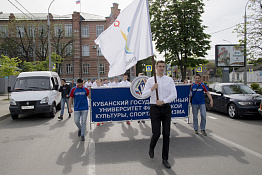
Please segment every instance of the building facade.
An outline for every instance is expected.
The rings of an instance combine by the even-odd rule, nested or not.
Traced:
[[[81,77],[85,80],[88,78],[94,79],[98,78],[104,78],[108,76],[109,64],[102,54],[99,47],[95,44],[94,40],[106,29],[112,24],[120,13],[120,10],[117,3],[113,3],[113,7],[111,7],[111,12],[108,17],[104,17],[87,13],[73,12],[73,14],[67,15],[62,15],[62,16],[49,13],[50,24],[51,50],[65,59],[60,65],[53,65],[56,67],[60,77],[65,78],[68,80],[73,78],[76,79]],[[24,61],[44,61],[48,56],[48,44],[47,35],[48,31],[47,20],[47,14],[33,13],[35,14],[4,14],[0,14],[0,42],[1,46],[0,53],[12,57],[17,57]],[[128,72],[130,77],[134,77],[136,74],[135,66],[126,72]]]

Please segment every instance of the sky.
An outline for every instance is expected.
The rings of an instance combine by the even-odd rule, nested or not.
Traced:
[[[210,42],[211,48],[207,53],[209,54],[204,58],[210,60],[215,60],[215,45],[220,44],[238,44],[239,37],[238,39],[236,33],[232,33],[235,25],[244,22],[245,5],[249,0],[204,0],[205,5],[204,10],[205,11],[202,16],[203,24],[208,27],[205,31],[206,33],[211,34]],[[123,10],[133,1],[131,0],[81,0],[81,5],[77,4],[75,0],[55,0],[50,7],[50,13],[60,15],[72,14],[74,10],[75,11],[80,11],[86,13],[94,14],[106,17],[110,15],[112,4],[115,3],[119,3],[119,9]],[[32,13],[47,13],[50,4],[53,0],[1,0],[1,5],[0,10],[4,13],[22,13],[15,7],[16,5],[19,9],[26,13],[26,10]],[[155,51],[158,60],[163,59],[163,55]],[[12,2],[15,6],[14,6],[9,2]],[[247,8],[247,16],[249,12]],[[23,7],[19,6],[20,3]]]

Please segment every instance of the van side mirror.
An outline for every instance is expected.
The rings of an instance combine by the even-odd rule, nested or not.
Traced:
[[[58,90],[59,85],[54,85],[54,90]]]
[[[8,93],[12,92],[11,87],[12,86],[9,86],[7,87]]]

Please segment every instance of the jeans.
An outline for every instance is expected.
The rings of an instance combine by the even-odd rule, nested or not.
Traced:
[[[77,126],[79,131],[81,131],[81,136],[85,136],[86,128],[86,119],[87,121],[88,110],[84,110],[82,111],[74,111],[74,121],[76,125]],[[81,118],[81,122],[80,124],[80,120]]]
[[[194,129],[194,130],[198,130],[198,111],[200,108],[201,121],[200,126],[201,130],[205,130],[206,124],[206,109],[205,104],[192,104],[193,121]]]
[[[60,116],[63,116],[64,112],[65,102],[67,104],[68,112],[69,114],[69,98],[61,98],[61,111]]]

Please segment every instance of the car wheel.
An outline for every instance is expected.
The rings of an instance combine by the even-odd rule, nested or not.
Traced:
[[[231,103],[228,107],[228,114],[230,117],[231,118],[238,118],[237,108],[235,104],[233,103]]]
[[[18,114],[11,114],[11,118],[14,120],[18,119]]]
[[[55,104],[54,105],[53,103],[52,110],[49,114],[51,118],[54,118],[56,113],[56,108]]]

